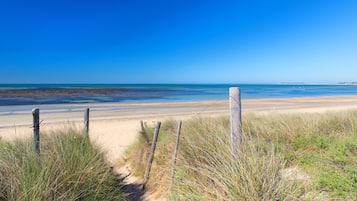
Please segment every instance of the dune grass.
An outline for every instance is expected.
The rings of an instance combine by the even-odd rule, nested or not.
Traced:
[[[357,111],[349,112],[314,114],[271,114],[265,115],[252,113],[243,115],[243,143],[236,159],[232,157],[229,140],[229,119],[225,117],[219,118],[196,118],[183,123],[182,137],[180,144],[175,178],[171,189],[169,189],[172,158],[177,122],[173,121],[164,122],[160,134],[152,171],[148,186],[150,190],[167,197],[171,200],[330,200],[334,199],[345,200],[355,200],[357,196]],[[142,136],[127,155],[136,174],[142,176],[146,165],[147,155],[150,146],[146,141]],[[153,128],[147,128],[147,132],[151,138]]]
[[[0,200],[22,200],[26,201],[47,200],[124,200],[125,198],[121,190],[122,186],[105,161],[103,153],[98,147],[92,145],[89,140],[79,131],[72,129],[65,129],[46,134],[41,134],[41,152],[40,157],[35,153],[32,139],[23,140],[17,140],[13,142],[0,142]]]

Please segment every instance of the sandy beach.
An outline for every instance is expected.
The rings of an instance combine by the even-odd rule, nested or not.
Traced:
[[[56,105],[41,105],[40,108],[41,131],[44,132],[63,128],[67,126],[83,127],[83,110],[87,107],[91,108],[90,119],[90,137],[92,141],[100,145],[107,152],[108,160],[113,163],[119,158],[127,147],[134,142],[140,128],[140,119],[150,124],[168,119],[186,119],[203,115],[206,116],[220,116],[229,114],[229,105],[228,101],[211,101],[209,102],[189,102],[167,103],[133,104],[107,103],[96,104]],[[262,113],[277,112],[291,113],[296,112],[319,112],[357,109],[357,96],[345,96],[343,97],[294,98],[284,99],[270,99],[242,100],[242,106],[243,112],[258,112]],[[11,140],[18,137],[23,138],[28,138],[32,137],[32,130],[31,125],[32,121],[31,106],[2,106],[0,109],[0,135],[3,140]]]

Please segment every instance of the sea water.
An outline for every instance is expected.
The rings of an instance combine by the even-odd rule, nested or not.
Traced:
[[[328,85],[286,84],[0,84],[0,106],[18,106],[25,105],[58,104],[95,103],[150,103],[173,102],[191,102],[228,100],[229,87],[240,87],[242,99],[292,98],[305,97],[344,96],[357,95],[357,85]]]

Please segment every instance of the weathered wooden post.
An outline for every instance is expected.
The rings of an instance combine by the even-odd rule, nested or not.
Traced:
[[[229,90],[230,113],[231,131],[231,145],[232,153],[235,157],[241,143],[242,137],[242,130],[241,109],[241,99],[240,88],[235,87],[231,87]]]
[[[141,131],[144,132],[145,132],[145,130],[144,121],[142,120],[140,121]]]
[[[144,137],[147,144],[149,144],[149,138],[146,132],[143,120],[140,121],[141,128],[141,132],[140,132],[143,136]]]
[[[170,186],[169,187],[169,191],[171,191],[171,188],[174,181],[175,169],[176,162],[177,158],[177,153],[179,142],[181,132],[182,122],[183,121],[179,121],[177,131],[176,142],[174,152],[172,167],[171,178]]]
[[[90,109],[88,108],[85,109],[84,118],[84,126],[85,128],[84,127],[86,137],[89,137],[89,115]]]
[[[39,110],[38,108],[34,108],[32,111],[33,119],[33,126],[34,140],[35,152],[36,150],[37,154],[40,154],[40,135],[39,131],[40,127],[39,114]]]
[[[145,171],[145,174],[142,189],[145,189],[145,187],[148,181],[150,172],[151,170],[152,163],[154,158],[154,155],[158,138],[159,130],[160,130],[161,122],[158,122],[156,128],[154,132],[154,134],[153,138],[149,155],[147,167]]]

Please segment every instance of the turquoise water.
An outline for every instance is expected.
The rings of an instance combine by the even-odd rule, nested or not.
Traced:
[[[202,101],[227,100],[229,87],[241,87],[242,99],[288,98],[301,97],[341,96],[357,95],[357,85],[292,85],[278,84],[272,85],[250,84],[204,84],[200,85],[194,84],[182,84],[178,85],[168,84],[104,84],[0,84],[0,106],[19,105],[59,104],[92,103],[114,102],[119,103],[141,103],[164,102],[179,102]]]

